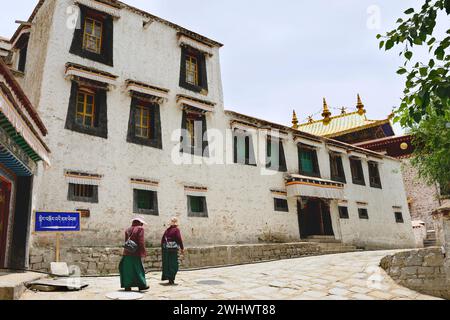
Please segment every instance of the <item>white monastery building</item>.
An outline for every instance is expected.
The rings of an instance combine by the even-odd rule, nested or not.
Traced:
[[[48,131],[44,141],[52,152],[50,167],[40,163],[34,181],[33,209],[51,211],[82,211],[82,233],[65,236],[62,242],[64,246],[120,246],[123,241],[123,231],[136,214],[144,216],[149,225],[146,236],[150,245],[158,245],[165,225],[171,216],[180,216],[182,234],[187,245],[213,245],[275,241],[298,241],[316,235],[331,236],[345,243],[367,248],[414,248],[414,237],[400,167],[400,161],[365,149],[224,109],[220,62],[221,44],[177,25],[118,1],[108,0],[45,0],[40,2],[27,23],[23,23],[10,41],[14,74],[40,115]],[[55,238],[33,233],[30,240],[31,249],[54,244]]]

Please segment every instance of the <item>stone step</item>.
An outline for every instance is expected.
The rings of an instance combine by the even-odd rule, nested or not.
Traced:
[[[334,238],[335,237],[325,238],[313,238],[307,237],[309,238],[305,239],[306,242],[321,243],[341,243],[341,241]]]
[[[436,240],[424,240],[423,243],[424,243],[424,247],[432,247],[436,246]]]
[[[313,236],[308,236],[308,239],[324,239],[335,240],[335,237],[334,236],[322,235],[311,235]]]
[[[35,281],[46,277],[46,275],[38,273],[30,272],[24,272],[22,273],[10,273],[0,276],[0,300],[18,300],[26,289],[26,284],[29,282]]]

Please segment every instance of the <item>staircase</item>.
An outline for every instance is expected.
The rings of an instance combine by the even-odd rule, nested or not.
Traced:
[[[320,248],[321,253],[326,254],[342,253],[349,252],[357,252],[362,250],[353,245],[345,244],[338,240],[333,236],[310,236],[304,241],[316,244]]]
[[[427,235],[423,242],[424,242],[424,247],[433,247],[437,245],[436,237],[436,233],[435,230],[427,230]]]

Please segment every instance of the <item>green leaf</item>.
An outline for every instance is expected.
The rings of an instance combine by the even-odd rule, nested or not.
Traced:
[[[414,9],[412,8],[410,8],[403,13],[408,15],[409,14],[410,14],[414,13]]]
[[[434,38],[432,38],[427,42],[427,46],[428,44],[429,46],[433,44],[436,40],[437,39],[433,37]]]
[[[410,51],[406,51],[408,52],[404,52],[406,53],[404,54],[406,59],[409,60],[412,58],[413,54],[414,53]]]
[[[380,49],[384,46],[385,42],[386,41],[381,41],[379,45],[379,49]]]
[[[385,45],[385,49],[386,51],[391,49],[394,45],[394,41],[390,39],[390,40],[387,41]]]
[[[379,39],[383,36],[381,34],[377,34],[376,37],[376,39]]]
[[[401,68],[397,70],[397,74],[402,75],[406,73],[408,71],[404,68]]]
[[[428,64],[430,68],[433,68],[435,65],[435,61],[432,59],[430,59],[429,64]]]
[[[419,72],[422,77],[423,77],[427,76],[428,72],[428,67],[423,67],[419,69]]]
[[[413,42],[414,44],[418,45],[422,45],[423,42],[421,38],[420,37],[416,37]]]

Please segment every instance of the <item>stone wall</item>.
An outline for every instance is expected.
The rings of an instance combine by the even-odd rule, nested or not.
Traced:
[[[411,164],[409,160],[404,160],[402,167],[403,178],[407,197],[411,200],[410,205],[411,220],[421,220],[425,222],[428,230],[434,230],[434,225],[432,217],[432,212],[441,205],[439,201],[439,193],[437,187],[434,185],[427,185],[424,181],[420,179],[417,170]]]
[[[419,292],[430,295],[447,299],[450,299],[450,279],[447,275],[444,265],[445,257],[441,248],[429,248],[402,252],[382,258],[381,266],[398,284]]]
[[[294,258],[305,256],[354,251],[355,247],[339,244],[301,243],[289,243],[285,244],[266,244],[246,245],[199,247],[191,248],[187,248],[184,258],[181,259],[181,268],[186,269],[211,266],[222,266]],[[118,266],[122,256],[123,249],[119,248],[89,247],[70,247],[61,249],[61,261],[67,262],[69,266],[74,265],[78,266],[81,270],[81,275],[97,275],[118,274]],[[51,262],[55,261],[55,254],[54,249],[46,248],[33,248],[30,254],[30,270],[49,272]],[[144,262],[144,266],[147,271],[161,269],[161,249],[150,248],[147,250],[148,255]]]

